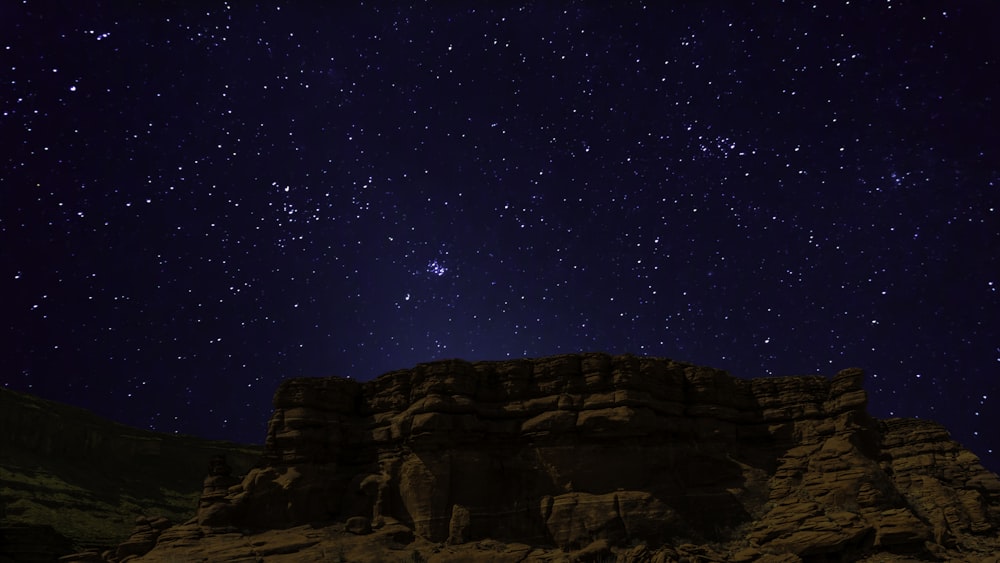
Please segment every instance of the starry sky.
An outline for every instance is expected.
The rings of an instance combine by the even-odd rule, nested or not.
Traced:
[[[355,4],[335,7],[316,2],[92,2],[65,4],[27,1],[0,5],[0,282],[4,359],[0,385],[80,406],[139,428],[261,443],[274,389],[284,377],[342,375],[361,380],[433,359],[491,360],[584,351],[653,355],[722,368],[739,377],[832,373],[852,365],[865,368],[872,414],[937,419],[996,472],[1000,466],[1000,382],[1000,145],[997,110],[1000,45],[991,27],[1000,14],[993,2],[632,2],[611,9],[592,2]]]

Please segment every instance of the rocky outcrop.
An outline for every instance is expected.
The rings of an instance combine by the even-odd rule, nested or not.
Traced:
[[[937,544],[948,546],[962,546],[963,539],[977,537],[996,538],[1000,521],[1000,482],[994,474],[984,471],[976,456],[951,439],[947,431],[940,425],[931,421],[908,419],[891,419],[882,422],[883,448],[880,457],[880,465],[918,518],[930,526],[931,539]]]
[[[597,353],[500,362],[442,361],[390,373],[366,383],[340,378],[286,380],[277,390],[262,465],[202,507],[196,519],[164,533],[143,562],[229,553],[279,560],[282,553],[304,558],[339,551],[343,560],[398,560],[400,551],[436,561],[468,560],[517,561],[607,560],[630,561],[834,561],[881,557],[976,560],[1000,549],[1000,481],[934,423],[910,420],[876,421],[867,415],[862,371],[852,368],[833,375],[740,380],[721,371],[663,359]]]
[[[222,454],[242,476],[259,460],[262,448],[138,430],[103,419],[85,410],[0,388],[0,521],[18,530],[18,525],[47,525],[70,540],[72,547],[63,550],[61,554],[87,550],[100,553],[128,538],[137,517],[147,514],[181,523],[194,515],[207,459]],[[0,542],[0,561],[10,551],[5,544]]]
[[[108,558],[116,561],[120,561],[131,556],[147,554],[155,545],[157,540],[164,530],[170,528],[171,524],[165,517],[151,518],[140,515],[137,519],[132,533],[128,539],[117,547],[113,557]]]

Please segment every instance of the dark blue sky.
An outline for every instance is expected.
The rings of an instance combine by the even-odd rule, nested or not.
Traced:
[[[0,383],[153,430],[261,442],[274,388],[285,377],[339,375],[368,379],[389,370],[440,358],[495,359],[584,351],[656,355],[722,368],[740,377],[833,373],[850,365],[866,368],[873,415],[935,418],[997,471],[1000,347],[1000,188],[997,101],[1000,49],[989,25],[1000,13],[991,3],[798,2],[652,3],[605,8],[592,3],[531,3],[497,8],[426,4],[323,8],[317,3],[123,3],[59,5],[31,1],[0,6],[0,225],[3,338],[9,351]]]

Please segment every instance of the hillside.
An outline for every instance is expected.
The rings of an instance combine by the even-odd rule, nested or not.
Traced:
[[[0,388],[0,532],[5,540],[0,552],[9,551],[24,538],[46,533],[25,526],[49,526],[77,549],[110,547],[124,540],[132,530],[136,517],[144,514],[163,517],[181,523],[194,515],[203,479],[212,456],[223,454],[238,471],[245,474],[259,459],[261,447],[155,433],[128,427],[101,418],[85,410]]]

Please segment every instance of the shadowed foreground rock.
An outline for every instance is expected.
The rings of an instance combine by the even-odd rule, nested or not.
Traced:
[[[662,359],[584,354],[501,362],[438,361],[386,374],[366,384],[339,378],[287,380],[277,390],[262,464],[238,483],[228,481],[224,463],[214,462],[196,519],[160,532],[152,549],[135,561],[621,561],[747,561],[946,560],[995,561],[1000,545],[1000,481],[935,423],[916,420],[876,420],[867,415],[861,370],[847,369],[830,378],[811,376],[741,380],[717,370]]]

